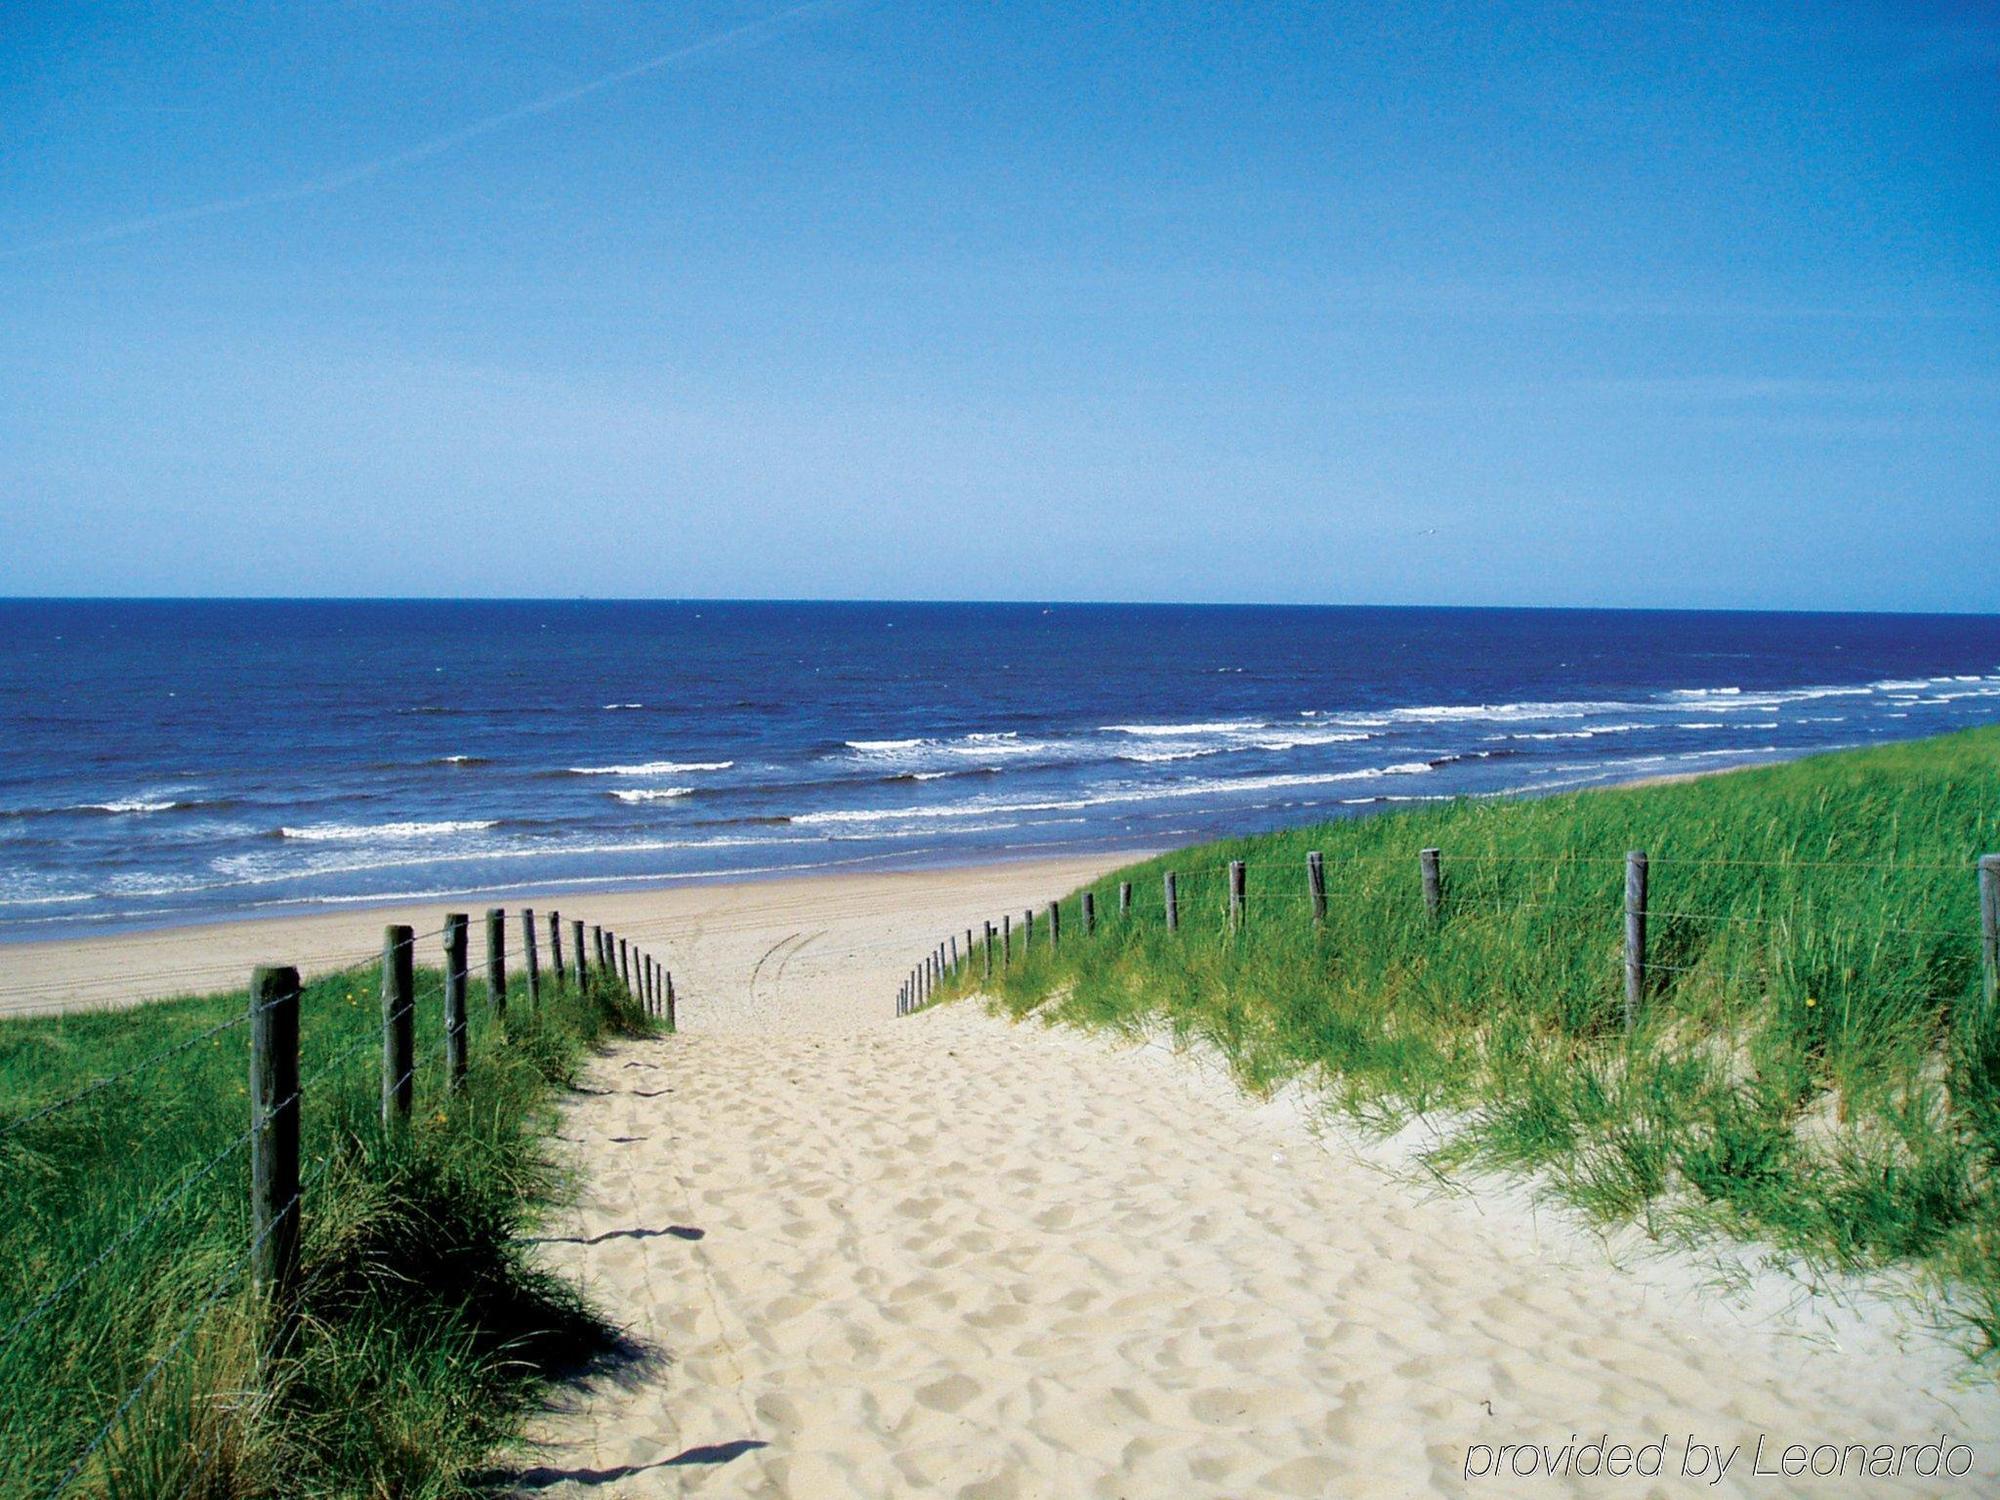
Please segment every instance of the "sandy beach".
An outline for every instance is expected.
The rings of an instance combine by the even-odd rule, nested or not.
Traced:
[[[623,1046],[599,1062],[564,1131],[588,1178],[587,1198],[544,1248],[626,1326],[640,1354],[573,1392],[537,1427],[516,1471],[522,1492],[824,1496],[1407,1496],[1448,1493],[1954,1494],[2000,1475],[2000,1398],[1895,1305],[1814,1299],[1789,1275],[1751,1268],[1726,1300],[1706,1259],[1659,1252],[1634,1233],[1602,1242],[1516,1184],[1445,1192],[1413,1170],[1406,1142],[1372,1142],[1319,1118],[1304,1090],[1256,1103],[1201,1057],[993,1018],[969,1003],[892,1021],[880,993],[937,934],[1044,895],[1081,867],[980,871],[924,878],[924,899],[900,910],[829,890],[811,908],[739,898],[673,952],[694,997],[679,1038]],[[1943,1435],[1972,1445],[1972,1475],[1831,1480],[1781,1472],[1791,1443],[1921,1444]],[[1504,1443],[1586,1447],[1661,1444],[1659,1478],[1516,1474]],[[1735,1456],[1718,1484],[1709,1447]]]
[[[1661,1252],[1633,1234],[1601,1242],[1515,1183],[1448,1191],[1414,1171],[1406,1141],[1375,1142],[1319,1117],[1305,1089],[1256,1102],[1198,1054],[996,1019],[969,1003],[895,1020],[893,990],[910,963],[941,935],[1051,897],[1121,860],[1102,859],[558,898],[562,908],[638,939],[676,971],[682,1034],[618,1047],[594,1062],[561,1132],[585,1183],[581,1204],[547,1229],[541,1254],[576,1277],[632,1340],[632,1357],[563,1392],[506,1465],[519,1492],[795,1496],[1412,1496],[1432,1494],[1963,1494],[2000,1476],[2000,1396],[1893,1304],[1831,1305],[1783,1274],[1753,1268],[1725,1299],[1705,1259]],[[260,958],[323,968],[367,950],[387,919],[432,929],[446,908],[426,905],[7,949],[10,982],[76,986],[80,1003],[226,984]],[[1970,1476],[1823,1479],[1781,1472],[1787,1445],[1935,1443],[1941,1436],[1974,1454]],[[1658,1447],[1658,1478],[1515,1472],[1525,1442],[1544,1466],[1604,1442]]]
[[[519,927],[514,915],[525,905],[544,917],[552,910],[618,931],[674,971],[681,1026],[702,1029],[846,1029],[892,1013],[894,989],[922,952],[947,932],[1061,893],[1139,856],[1127,853],[902,872],[692,883],[635,890],[555,893],[507,898],[509,951],[518,965]],[[473,896],[414,905],[377,905],[50,941],[0,944],[0,1015],[110,1006],[242,986],[257,964],[295,964],[306,977],[377,958],[386,923],[409,924],[418,935],[418,964],[441,962],[439,931],[447,911],[467,911],[474,917],[473,964],[483,952],[478,918],[491,899]]]

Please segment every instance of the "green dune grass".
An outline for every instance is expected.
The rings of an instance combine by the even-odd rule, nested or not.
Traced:
[[[440,972],[418,971],[418,1096],[411,1126],[386,1133],[379,1120],[380,969],[372,966],[309,984],[302,999],[303,1275],[296,1334],[279,1358],[267,1357],[265,1318],[240,1276],[248,1240],[248,1033],[244,992],[0,1024],[0,1495],[51,1495],[133,1390],[130,1409],[74,1475],[67,1493],[115,1496],[463,1495],[549,1373],[604,1349],[610,1336],[569,1286],[532,1268],[522,1241],[568,1186],[549,1145],[556,1096],[600,1037],[649,1024],[620,986],[558,987],[530,1011],[517,984],[505,1024],[495,1024],[476,982],[469,997],[471,1065],[463,1093],[444,1092]],[[32,1112],[167,1051],[173,1054],[38,1120]]]
[[[987,983],[974,961],[939,996],[986,991],[1012,1012],[1114,1029],[1159,1027],[1216,1045],[1253,1089],[1308,1074],[1344,1109],[1380,1127],[1432,1111],[1449,1125],[1441,1165],[1533,1170],[1589,1215],[1679,1236],[1734,1235],[1772,1243],[1823,1268],[1918,1267],[1988,1355],[2000,1344],[2000,1027],[1982,993],[1976,856],[2000,848],[2000,729],[1988,729],[1696,780],[1526,800],[1470,800],[1191,848],[1114,873],[1092,886],[1099,928],[1084,937],[1078,893],[1063,902],[1062,945],[1052,954],[1042,913],[1025,959],[1017,927],[1013,961]],[[1625,850],[1645,849],[1651,862],[1648,994],[1635,1030],[1624,1030],[1623,888]],[[1445,895],[1435,923],[1422,902],[1418,853],[1441,850]],[[1307,851],[1323,850],[1329,907],[1323,928],[1311,921]],[[1245,918],[1237,931],[1227,921],[1227,862],[1247,862]],[[1162,874],[1178,871],[1182,930],[1164,931]],[[1134,912],[1118,917],[1119,882],[1133,883]]]

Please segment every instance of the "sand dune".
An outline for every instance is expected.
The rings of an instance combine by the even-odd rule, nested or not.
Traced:
[[[521,1489],[573,1493],[835,1496],[1406,1496],[1436,1494],[1990,1494],[2000,1467],[2000,1404],[1992,1388],[1960,1385],[1958,1358],[1886,1306],[1832,1310],[1777,1273],[1754,1274],[1734,1301],[1715,1295],[1699,1262],[1662,1254],[1632,1266],[1514,1191],[1438,1194],[1385,1169],[1395,1151],[1313,1128],[1295,1098],[1257,1106],[1196,1059],[1033,1025],[1013,1027],[966,1004],[892,1021],[884,990],[934,935],[1049,892],[1039,871],[934,878],[919,907],[837,918],[771,901],[677,938],[693,1005],[680,1038],[625,1046],[599,1063],[566,1128],[588,1173],[588,1197],[543,1252],[581,1277],[649,1355],[569,1393],[519,1460]],[[1760,1436],[1769,1470],[1789,1443],[1925,1444],[1943,1434],[1970,1445],[1976,1466],[1965,1478],[1840,1479],[1751,1473]],[[1660,1477],[1515,1476],[1499,1444],[1590,1444],[1608,1434],[1613,1443],[1662,1444]],[[1691,1441],[1737,1452],[1722,1484],[1683,1474]]]

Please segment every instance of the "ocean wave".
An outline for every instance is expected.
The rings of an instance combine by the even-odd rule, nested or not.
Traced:
[[[1126,750],[1118,753],[1114,758],[1120,761],[1139,764],[1164,764],[1228,753],[1229,746],[1212,746],[1171,750]]]
[[[714,772],[730,769],[736,763],[732,760],[711,762],[687,762],[659,761],[635,764],[566,768],[565,774],[577,776],[650,776]]]
[[[488,830],[497,826],[497,820],[441,820],[437,821],[406,821],[378,824],[323,823],[296,827],[286,826],[277,830],[280,838],[308,842],[412,841]]]
[[[1277,753],[1297,748],[1334,744],[1364,742],[1374,737],[1365,732],[1348,729],[1324,731],[1309,728],[1305,729],[1281,731],[1278,735],[1269,738],[1259,737],[1252,740],[1248,747],[1267,752]]]
[[[445,765],[459,767],[485,766],[493,763],[489,757],[466,754],[453,754],[433,758],[425,763],[429,765]]]
[[[100,802],[68,803],[49,806],[34,806],[0,809],[0,820],[19,821],[53,818],[83,814],[99,816],[138,816],[203,809],[223,809],[234,805],[234,798],[193,798],[153,796],[137,796],[126,798],[115,798]]]
[[[609,796],[623,803],[636,804],[672,800],[692,795],[695,789],[691,787],[667,787],[663,788],[618,789],[608,792]]]
[[[1201,722],[1181,724],[1116,724],[1100,726],[1100,731],[1142,737],[1191,737],[1195,736],[1255,732],[1273,727],[1268,721],[1259,719]]]
[[[642,709],[645,705],[640,702],[614,702],[601,705],[603,711],[625,711]]]
[[[1187,782],[1105,787],[1074,798],[998,802],[986,799],[903,808],[862,808],[819,811],[792,815],[791,821],[801,827],[1015,815],[1029,812],[1071,811],[1106,805],[1207,796],[1230,796],[1262,791],[1292,789],[1401,775],[1425,774],[1461,758],[1452,754],[1432,759],[1325,773],[1288,773],[1236,778],[1209,778]]]

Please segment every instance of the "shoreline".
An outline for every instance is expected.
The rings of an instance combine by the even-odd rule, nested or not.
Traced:
[[[871,875],[917,874],[1012,865],[1112,858],[1134,863],[1178,847],[1082,839],[1029,846],[1015,854],[983,847],[959,851],[945,845],[918,852],[894,851],[814,864],[658,873],[632,876],[586,875],[549,882],[524,881],[451,888],[432,893],[302,897],[242,907],[75,918],[75,929],[56,934],[13,935],[0,930],[0,955],[14,955],[47,945],[119,939],[246,923],[289,922],[345,913],[386,913],[436,907],[533,904],[537,910],[560,901],[659,893],[709,886],[761,885]],[[1460,794],[1468,799],[1499,800],[1663,785],[1756,769],[1860,746],[1841,745],[1806,749],[1739,764],[1542,787],[1531,785]],[[1378,816],[1397,810],[1392,802],[1311,821],[1329,822]],[[1277,824],[1214,837],[1251,836],[1305,824]],[[4,987],[0,987],[0,1013],[4,1013]]]
[[[1013,858],[945,859],[887,869],[816,869],[800,875],[781,871],[709,872],[538,885],[475,888],[422,899],[360,898],[333,909],[307,900],[266,911],[240,910],[201,920],[92,930],[59,937],[0,939],[6,974],[0,981],[0,1018],[113,1008],[236,986],[251,967],[263,962],[295,963],[306,977],[375,961],[384,925],[404,922],[418,933],[418,962],[424,963],[447,910],[476,914],[497,903],[509,911],[508,951],[519,957],[518,912],[526,906],[543,922],[551,909],[632,935],[635,922],[655,939],[676,921],[696,921],[718,909],[758,909],[775,920],[789,905],[806,915],[829,892],[853,892],[862,907],[883,916],[883,900],[923,902],[924,885],[950,890],[1019,890],[1021,900],[1043,900],[1121,866],[1153,858],[1167,849],[1094,847],[1050,856],[1039,850]],[[1616,791],[1726,776],[1804,756],[1548,789],[1544,795]],[[1537,792],[1523,787],[1488,796],[1514,798]]]
[[[543,964],[548,963],[546,918],[551,909],[570,919],[615,929],[678,968],[677,950],[714,936],[821,922],[826,933],[858,922],[912,931],[885,972],[899,973],[933,937],[943,911],[963,912],[952,925],[975,923],[1026,902],[1039,902],[1148,855],[1148,851],[1099,851],[1093,853],[885,871],[850,871],[743,879],[709,878],[638,889],[523,888],[505,902],[510,968],[520,963],[520,909],[535,910]],[[117,1008],[179,996],[239,988],[252,967],[265,962],[296,965],[306,979],[377,961],[386,924],[405,923],[416,931],[418,964],[437,963],[444,913],[463,909],[476,919],[489,903],[462,895],[339,909],[229,916],[209,922],[9,943],[0,991],[0,1018]],[[861,962],[847,987],[870,993],[867,962]],[[883,1016],[888,1019],[894,980],[883,980]],[[871,948],[851,955],[863,961],[877,957]],[[473,932],[474,967],[483,938]]]

